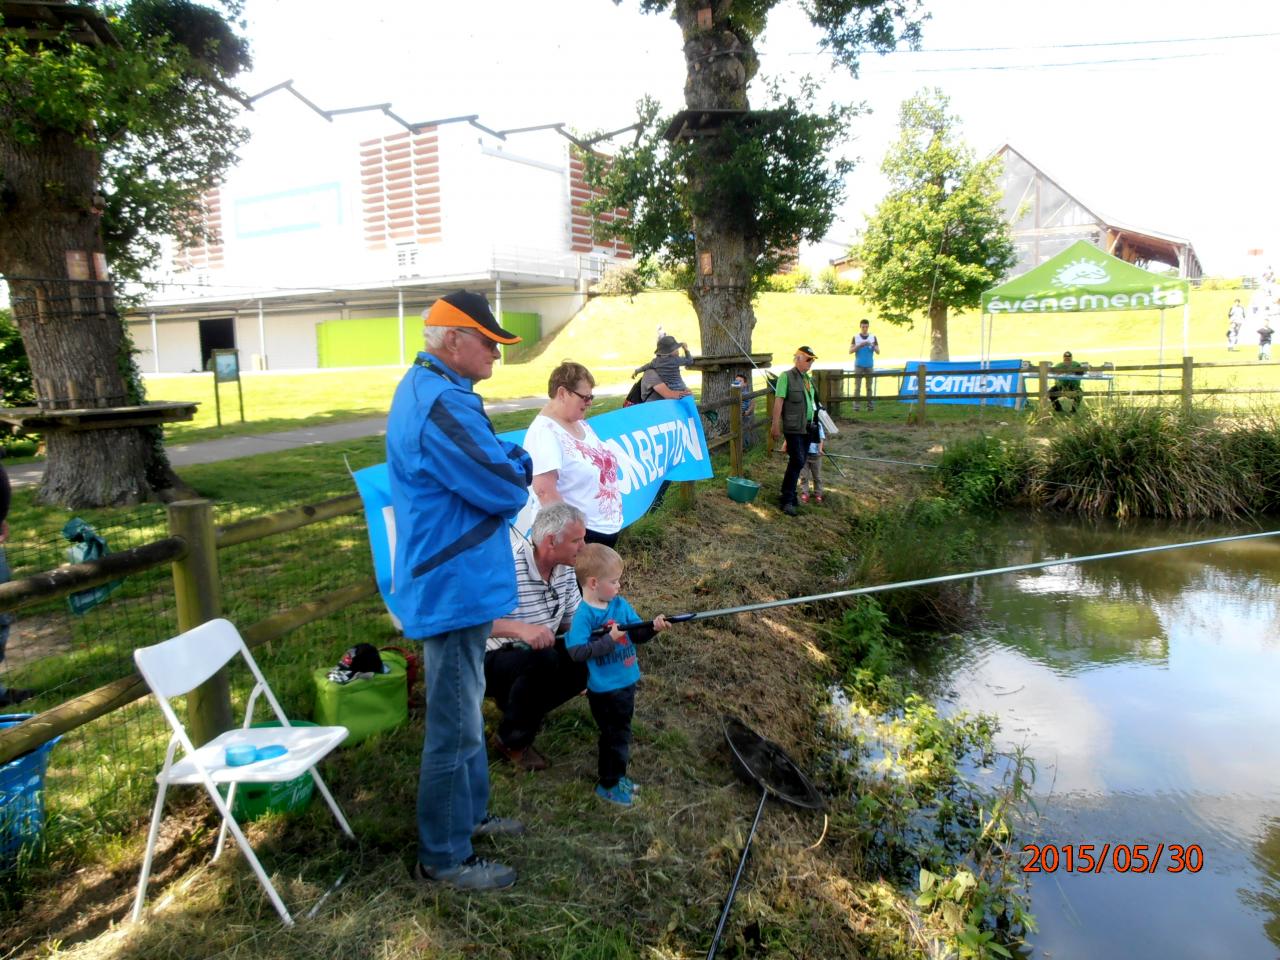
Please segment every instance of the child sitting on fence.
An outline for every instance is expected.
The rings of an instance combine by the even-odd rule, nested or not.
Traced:
[[[674,336],[664,335],[658,341],[654,358],[648,363],[635,369],[633,376],[639,375],[651,370],[655,372],[657,377],[670,391],[687,394],[689,390],[682,376],[681,367],[690,366],[694,361],[686,344],[677,341]],[[645,394],[642,399],[647,400],[653,398]]]
[[[662,614],[643,625],[623,633],[616,624],[640,622],[641,618],[619,593],[623,564],[621,557],[609,547],[596,543],[582,547],[575,565],[583,595],[564,642],[570,659],[588,664],[588,703],[599,730],[597,795],[618,806],[631,807],[636,784],[627,776],[636,685],[641,677],[635,646],[669,627],[669,623]],[[607,631],[597,638],[591,635],[602,627]]]

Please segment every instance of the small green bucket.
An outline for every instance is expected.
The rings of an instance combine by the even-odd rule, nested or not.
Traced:
[[[759,492],[760,486],[758,482],[742,477],[728,477],[727,482],[727,488],[728,496],[733,500],[740,503],[749,503],[753,501]]]
[[[237,787],[232,812],[237,820],[243,822],[254,820],[269,812],[278,813],[294,813],[303,810],[310,804],[314,789],[314,781],[309,771],[291,780],[274,783],[240,783]],[[282,726],[277,720],[251,724],[255,728],[269,728]],[[290,720],[291,724],[297,727],[316,726],[313,722],[302,720]]]

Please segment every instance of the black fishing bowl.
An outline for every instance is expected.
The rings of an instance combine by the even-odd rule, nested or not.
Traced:
[[[735,772],[745,783],[762,788],[772,797],[798,807],[817,810],[825,806],[823,799],[814,785],[779,745],[760,736],[735,717],[726,715],[723,719],[724,736],[729,746]]]

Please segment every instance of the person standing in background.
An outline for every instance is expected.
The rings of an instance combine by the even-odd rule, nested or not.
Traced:
[[[1235,351],[1238,345],[1239,335],[1247,314],[1238,297],[1229,311],[1227,337],[1228,351]]]
[[[788,460],[781,487],[779,504],[783,512],[789,516],[796,516],[798,512],[797,482],[806,462],[808,445],[808,426],[816,415],[816,396],[810,371],[817,355],[807,346],[800,346],[794,356],[794,366],[779,377],[774,391],[775,399],[770,434],[776,439],[785,437],[785,444]]]
[[[881,352],[877,337],[869,332],[869,320],[865,319],[859,323],[859,332],[853,337],[848,353],[855,355],[855,393],[853,405],[855,409],[862,393],[863,384],[866,386],[866,410],[871,411],[874,391],[873,383],[874,356]]]

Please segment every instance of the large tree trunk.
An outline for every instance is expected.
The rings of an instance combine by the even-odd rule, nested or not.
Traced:
[[[750,372],[751,333],[755,323],[750,286],[753,266],[761,251],[729,218],[729,211],[713,211],[704,214],[694,213],[693,221],[698,261],[693,264],[695,277],[689,296],[699,318],[702,355],[739,358],[741,363],[704,373],[702,384],[702,403],[713,404],[727,399],[734,372]],[[753,46],[719,22],[724,10],[716,10],[709,28],[698,23],[698,7],[704,5],[690,0],[677,0],[674,15],[682,30],[687,69],[685,92],[687,108],[748,110],[747,85],[759,66]],[[724,148],[719,138],[712,136],[696,140],[701,170],[713,169]],[[706,424],[710,434],[726,433],[729,423],[726,409]],[[704,189],[696,170],[690,174],[692,192],[695,196]],[[704,273],[703,261],[710,256],[711,273]]]
[[[930,305],[929,311],[930,329],[930,360],[941,361],[949,361],[949,352],[947,328],[947,322],[948,308],[947,304],[935,300]]]
[[[82,146],[70,133],[46,131],[34,144],[21,144],[0,137],[0,271],[9,282],[13,314],[28,355],[39,406],[48,410],[129,405],[140,401],[140,388],[132,379],[128,343],[111,284],[100,273],[105,262],[96,199],[99,154]],[[135,503],[176,482],[159,441],[159,427],[49,432],[45,435],[47,465],[39,496],[41,501],[75,508]]]

